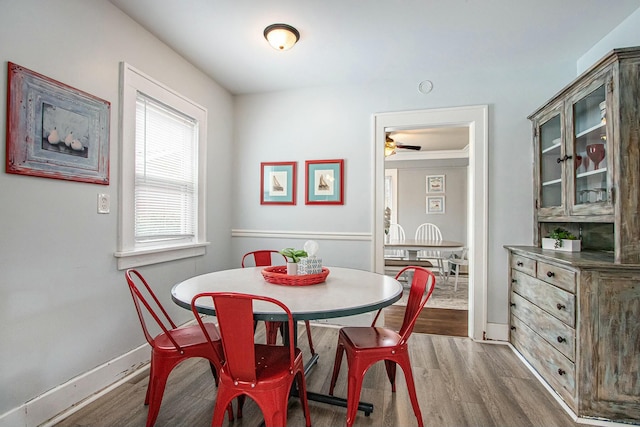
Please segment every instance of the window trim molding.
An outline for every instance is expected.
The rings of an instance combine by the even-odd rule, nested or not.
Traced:
[[[207,109],[138,70],[125,62],[121,62],[120,83],[121,100],[119,109],[120,123],[119,135],[120,141],[119,208],[118,212],[119,218],[117,251],[113,254],[117,258],[118,270],[140,266],[204,255],[209,244],[206,240],[206,185]],[[134,233],[135,147],[135,119],[136,99],[139,90],[181,111],[194,112],[199,124],[198,135],[198,207],[197,211],[198,221],[195,242],[187,244],[163,244],[155,246],[143,245],[136,246]],[[162,92],[162,96],[158,96],[158,91]],[[166,102],[169,97],[171,102]]]

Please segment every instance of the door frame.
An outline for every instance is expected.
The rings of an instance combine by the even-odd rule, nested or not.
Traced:
[[[373,114],[374,149],[373,206],[373,225],[372,264],[376,273],[384,274],[383,242],[384,214],[384,144],[386,137],[385,128],[400,128],[409,129],[414,128],[465,126],[469,128],[468,212],[467,217],[469,269],[469,323],[468,336],[476,340],[482,340],[485,334],[487,321],[487,292],[488,212],[488,105],[483,105],[383,113]]]

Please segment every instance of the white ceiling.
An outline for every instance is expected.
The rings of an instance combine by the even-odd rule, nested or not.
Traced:
[[[546,61],[574,61],[640,6],[640,0],[370,0],[109,0],[116,6],[235,95],[314,86],[372,83],[401,79],[415,80],[416,90],[420,81],[458,67],[506,67],[515,61],[538,65]],[[279,22],[290,24],[299,30],[302,39],[291,50],[283,52],[272,49],[262,36],[266,25]]]
[[[468,148],[469,140],[469,127],[433,127],[431,128],[415,129],[390,131],[389,135],[397,144],[412,145],[417,145],[422,146],[421,151],[463,150]]]

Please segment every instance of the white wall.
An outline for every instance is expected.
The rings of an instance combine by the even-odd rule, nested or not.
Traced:
[[[581,73],[587,69],[614,48],[640,46],[640,7],[611,32],[597,43],[577,61],[577,74]]]
[[[426,222],[435,224],[440,228],[444,240],[458,241],[467,246],[467,215],[468,159],[447,159],[445,160],[402,161],[387,162],[386,167],[397,167],[398,173],[398,223],[402,225],[405,231],[407,240],[413,238],[416,230],[419,225]],[[426,194],[426,177],[430,175],[445,175],[445,192],[441,194]],[[426,196],[438,196],[442,195],[445,199],[445,214],[426,214]]]
[[[231,263],[228,253],[231,211],[220,207],[230,205],[231,138],[233,118],[232,97],[226,91],[132,21],[107,1],[51,0],[0,1],[0,46],[1,72],[0,99],[6,100],[7,60],[111,102],[110,173],[111,183],[107,186],[0,173],[0,243],[0,270],[3,276],[0,291],[0,425],[2,414],[73,378],[121,355],[145,342],[122,271],[118,271],[113,253],[116,249],[118,197],[119,61],[125,61],[207,108],[209,112],[208,240],[212,242],[205,256],[141,268],[177,320],[183,322],[192,318],[191,314],[170,302],[169,290],[173,284],[196,274],[228,267]],[[111,194],[111,214],[97,215],[97,193]],[[0,128],[4,139],[6,124],[6,103],[0,103]],[[0,156],[4,165],[6,152],[2,148]]]

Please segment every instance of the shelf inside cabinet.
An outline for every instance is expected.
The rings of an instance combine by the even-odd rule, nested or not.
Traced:
[[[563,179],[555,179],[553,180],[542,182],[542,186],[547,186],[557,184],[561,184],[562,180]]]
[[[581,132],[576,135],[576,139],[578,139],[582,137],[584,137],[595,131],[599,129],[603,129],[602,130],[601,134],[604,135],[605,133],[604,131],[605,123],[598,123],[598,124],[585,130]]]
[[[560,145],[561,147],[561,142],[558,142],[542,150],[542,154],[548,154],[556,151],[556,149],[559,154]]]
[[[576,178],[581,178],[597,174],[607,173],[607,169],[606,167],[604,168],[600,168],[596,170],[593,170],[581,173],[576,175]]]

